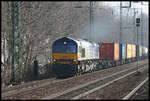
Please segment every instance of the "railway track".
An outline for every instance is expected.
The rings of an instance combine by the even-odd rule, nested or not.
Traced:
[[[142,88],[145,83],[148,82],[148,78],[149,80],[148,76],[146,79],[135,88],[128,94],[123,98],[123,100],[127,100],[132,98],[133,99],[132,97],[137,95],[135,95],[136,93],[136,91],[137,93],[139,89]]]
[[[95,71],[97,72],[92,73],[94,74],[89,73],[83,75],[78,77],[77,75],[77,77],[73,77],[64,79],[58,79],[58,80],[53,78],[53,79],[42,80],[33,82],[32,83],[28,83],[23,85],[19,85],[5,90],[2,90],[2,98],[7,98],[8,96],[8,98],[12,96],[17,96],[18,93],[18,95],[21,94],[27,94],[40,88],[46,87],[44,89],[46,90],[47,87],[48,90],[50,85],[54,85],[53,88],[55,85],[55,83],[59,83],[71,81],[71,80],[76,79],[83,77],[84,78],[90,75],[96,74],[95,73],[99,73],[100,71]],[[131,66],[135,63],[129,63],[131,64],[127,64],[120,66],[114,67],[116,69],[120,67],[121,68],[123,66],[125,67],[123,68],[128,68],[126,67]],[[106,69],[109,70],[115,70],[112,68],[108,68],[110,69]],[[141,63],[145,63],[144,61],[140,61]],[[100,70],[102,71],[106,71],[104,70]]]
[[[107,86],[102,88],[102,89],[97,90],[94,92],[80,98],[81,99],[108,99],[112,100],[113,99],[120,100],[122,99],[127,95],[137,86],[142,82],[143,82],[146,77],[147,79],[148,74],[147,76],[148,68],[146,68],[139,71],[141,72],[137,75],[137,73],[136,72],[130,75],[128,75],[128,76],[117,81],[112,83],[112,84],[107,85]],[[135,97],[134,99],[136,99]],[[143,99],[142,97],[141,99]]]
[[[119,82],[123,79],[127,78],[132,75],[136,74],[136,71],[132,71],[134,72],[131,72],[127,74],[126,74],[123,76],[117,78],[111,81],[110,81],[107,83],[101,86],[99,86],[86,92],[79,95],[71,99],[84,99],[85,95],[86,96],[92,95],[91,94],[96,92],[97,91],[101,91],[101,89],[103,89],[107,87],[109,87],[109,89],[112,85],[116,85],[116,82]],[[120,99],[120,97],[113,98],[113,96],[109,99]],[[142,67],[140,71],[142,72],[145,71],[144,67],[143,69]],[[103,90],[107,93],[109,93],[109,91],[107,91]],[[121,84],[117,86],[123,86]],[[114,89],[110,89],[110,90],[114,90],[115,91]],[[119,91],[123,93],[122,94],[125,92]],[[122,96],[121,93],[120,96]],[[107,99],[109,98],[104,98]]]
[[[96,91],[97,90],[101,89],[117,81],[130,75],[136,72],[135,68],[133,68],[131,69],[123,70],[123,71],[115,73],[116,74],[110,75],[109,76],[99,79],[98,79],[89,83],[76,87],[73,88],[68,90],[61,93],[54,94],[50,96],[42,98],[43,99],[80,99],[80,98],[85,96],[91,93]],[[142,65],[138,68],[141,68],[138,70],[145,69],[141,67],[145,66],[146,65]]]

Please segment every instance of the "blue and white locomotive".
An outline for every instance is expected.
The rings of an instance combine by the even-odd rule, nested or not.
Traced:
[[[53,69],[52,69],[55,74],[59,77],[60,76],[68,76],[77,75],[85,72],[89,72],[95,70],[95,68],[96,62],[93,62],[94,60],[99,59],[99,45],[96,43],[85,40],[79,39],[75,39],[68,37],[63,37],[63,38],[56,40],[52,45],[52,57]]]

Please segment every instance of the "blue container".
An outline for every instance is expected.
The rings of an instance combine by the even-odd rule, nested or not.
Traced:
[[[136,57],[140,56],[139,55],[139,45],[136,45]]]
[[[122,44],[119,44],[119,58],[121,61],[122,57]]]
[[[127,45],[126,44],[122,44],[122,59],[126,59],[127,58],[126,54],[127,56],[127,50],[126,52],[127,48]]]

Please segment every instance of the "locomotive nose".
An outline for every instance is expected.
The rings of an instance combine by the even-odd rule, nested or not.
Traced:
[[[75,53],[71,53],[73,54],[69,53],[65,54],[66,53],[53,53],[53,64],[77,64],[77,54]]]

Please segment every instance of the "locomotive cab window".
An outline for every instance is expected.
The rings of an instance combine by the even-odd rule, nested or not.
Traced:
[[[68,39],[65,38],[57,40],[53,43],[52,49],[53,53],[76,53],[77,51],[77,43],[75,41]]]
[[[81,57],[85,57],[85,48],[82,48],[82,53]]]

